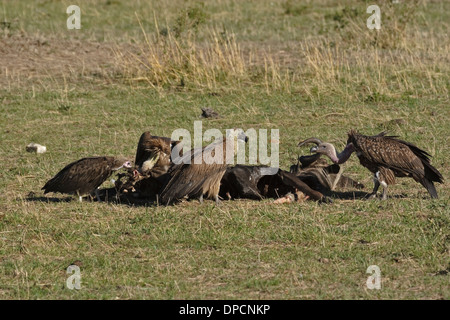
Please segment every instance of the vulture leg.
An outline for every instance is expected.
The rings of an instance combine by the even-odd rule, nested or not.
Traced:
[[[380,184],[380,183],[377,177],[376,176],[375,174],[374,176],[374,188],[371,194],[368,195],[368,199],[371,199],[376,198],[377,192],[379,188]]]
[[[383,170],[384,175],[383,173],[382,175],[380,171],[379,171],[375,174],[377,179],[383,188],[382,199],[382,200],[386,200],[387,198],[387,189],[388,185],[385,180],[387,180],[386,173],[393,172],[391,171],[387,171]],[[395,177],[392,178],[395,179]]]
[[[382,200],[387,200],[387,185],[385,186],[383,186]]]
[[[99,188],[96,188],[95,190],[95,194],[98,202],[101,202],[99,191]]]
[[[81,204],[82,200],[82,196],[79,196],[79,201]]]
[[[218,194],[215,196],[215,200],[216,206],[219,206],[220,204],[220,202]]]
[[[202,203],[203,203],[203,194],[201,194],[199,198],[199,202]]]

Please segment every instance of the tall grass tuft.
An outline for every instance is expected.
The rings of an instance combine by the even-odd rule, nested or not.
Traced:
[[[196,33],[206,16],[200,8],[188,9],[183,12],[172,27],[167,26],[161,29],[155,16],[156,33],[147,34],[138,18],[144,40],[137,43],[135,48],[127,50],[117,50],[116,57],[126,79],[132,83],[143,82],[158,90],[170,88],[200,91],[231,90],[262,88],[268,93],[275,91],[290,93],[298,92],[315,101],[335,94],[349,101],[371,102],[408,96],[448,94],[446,75],[448,68],[448,41],[436,42],[439,37],[439,31],[432,35],[422,32],[419,10],[421,2],[393,4],[388,1],[383,3],[381,30],[369,30],[365,23],[368,16],[364,6],[338,8],[333,12],[324,15],[328,30],[326,35],[306,38],[295,43],[289,51],[280,55],[267,45],[253,46],[238,41],[235,34],[216,30],[212,27],[203,28],[203,41],[197,40]]]

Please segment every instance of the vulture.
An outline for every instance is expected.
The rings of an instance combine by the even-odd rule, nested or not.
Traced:
[[[97,189],[113,172],[122,168],[131,168],[131,162],[125,158],[121,157],[117,158],[108,156],[103,156],[99,157],[90,157],[81,159],[71,163],[66,166],[43,186],[44,194],[51,192],[57,192],[77,195],[82,202],[82,195],[91,194],[93,191],[97,192]]]
[[[168,171],[171,164],[171,149],[181,141],[175,141],[166,137],[153,136],[147,131],[142,134],[139,140],[136,153],[135,164],[141,174],[146,174],[152,172],[152,177],[159,176]]]
[[[311,138],[302,142],[302,144],[311,142],[317,144],[310,151],[326,155],[336,164],[341,164],[348,160],[351,154],[355,152],[359,159],[362,166],[370,170],[374,175],[374,188],[369,197],[375,198],[380,184],[383,186],[382,200],[387,199],[387,191],[388,185],[395,184],[395,177],[410,177],[424,186],[430,194],[432,198],[438,198],[438,196],[433,182],[443,183],[443,178],[440,172],[430,164],[430,154],[411,143],[399,139],[395,136],[387,136],[384,131],[379,134],[374,136],[367,136],[360,134],[355,130],[351,130],[348,134],[347,144],[345,148],[341,153],[337,154],[335,147],[332,144],[323,142],[316,138]]]
[[[186,197],[191,198],[198,198],[202,203],[204,195],[207,198],[214,198],[217,204],[219,204],[219,198],[220,182],[230,162],[235,155],[239,145],[239,140],[246,142],[248,139],[241,130],[233,129],[227,137],[204,148],[192,149],[191,152],[185,155],[181,159],[181,163],[173,165],[169,171],[167,181],[161,190],[161,203],[168,205],[174,201],[182,199]],[[227,152],[227,147],[232,144],[235,149]],[[222,151],[216,156],[215,152],[216,150]]]
[[[142,134],[139,140],[136,153],[135,164],[137,171],[133,173],[129,180],[131,186],[138,190],[141,195],[153,196],[158,194],[161,187],[165,180],[165,175],[169,169],[172,163],[171,157],[172,149],[181,142],[165,137],[153,136],[147,131]]]

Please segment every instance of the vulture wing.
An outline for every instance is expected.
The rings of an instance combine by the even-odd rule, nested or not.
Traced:
[[[195,164],[190,165],[184,164],[175,169],[171,173],[171,177],[161,194],[161,199],[162,203],[169,203],[173,201],[187,196],[191,198],[200,196],[203,194],[204,186],[214,182],[220,174],[219,181],[225,172],[227,168],[220,165],[212,164],[209,165]]]
[[[367,137],[363,136],[356,137],[357,147],[357,152],[360,156],[365,158],[376,166],[382,166],[396,171],[402,174],[407,175],[411,174],[417,176],[423,175],[424,167],[421,160],[411,149],[408,145],[403,143],[403,142],[392,137],[380,136]]]
[[[192,149],[191,152],[182,156],[180,161],[182,163],[174,165],[169,171],[169,175],[170,177],[161,194],[161,199],[162,203],[168,204],[175,200],[180,199],[187,196],[191,198],[201,196],[204,192],[209,190],[208,197],[214,186],[217,186],[217,192],[219,191],[220,185],[220,181],[225,172],[227,167],[226,163],[221,164],[215,163],[207,164],[203,161],[203,157],[206,147],[204,148]],[[190,157],[190,163],[184,163],[188,157]],[[221,147],[222,147],[226,144],[223,143]],[[213,155],[214,151],[210,154]]]
[[[43,186],[44,193],[55,192],[84,195],[91,192],[98,187],[111,175],[115,158],[111,157],[92,157],[88,158],[84,158],[69,164]]]
[[[280,177],[284,184],[293,187],[307,195],[312,199],[321,201],[330,202],[331,199],[330,199],[326,197],[321,193],[310,188],[306,183],[301,180],[294,174],[280,169],[277,174]]]
[[[443,177],[441,173],[434,167],[431,165],[430,160],[431,155],[425,151],[419,148],[413,144],[408,142],[397,139],[394,139],[397,141],[409,147],[412,152],[420,159],[424,167],[425,175],[425,177],[431,181],[435,181],[441,183],[443,183]]]
[[[437,198],[437,193],[432,181],[443,183],[443,178],[439,171],[431,165],[429,159],[430,155],[425,151],[410,143],[398,139],[394,137],[384,136],[376,136],[372,137],[356,136],[357,151],[370,162],[377,166],[385,167],[391,169],[399,176],[403,175],[408,176],[412,176],[415,180],[419,182],[428,190],[432,197]]]

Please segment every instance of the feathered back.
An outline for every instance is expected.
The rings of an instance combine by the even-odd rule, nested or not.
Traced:
[[[201,149],[192,149],[190,154],[185,154],[182,159],[186,160],[190,159],[190,163],[182,163],[172,166],[169,172],[170,177],[165,185],[161,194],[161,201],[165,204],[169,204],[173,201],[185,197],[198,197],[204,194],[209,198],[218,196],[220,187],[220,181],[226,170],[228,161],[227,157],[234,153],[226,153],[227,143],[227,137],[222,140]],[[215,159],[215,149],[221,150],[222,156],[219,163],[207,160]],[[240,137],[237,132],[233,131],[229,138],[234,139],[235,144]],[[236,143],[234,146],[234,152],[236,152]]]
[[[115,170],[121,167],[126,162],[126,158],[118,158],[105,156],[103,157],[94,157],[84,158],[71,163],[66,166],[57,174],[45,184],[42,190],[45,190],[44,193],[53,192],[84,195],[90,193],[102,184],[111,174]]]
[[[432,197],[438,197],[433,182],[443,183],[443,178],[440,172],[430,164],[430,154],[411,143],[399,139],[395,136],[387,136],[385,132],[379,134],[374,136],[365,136],[358,133],[352,129],[348,134],[349,138],[347,143],[352,143],[359,158],[361,163],[370,170],[375,173],[382,167],[393,171],[397,177],[410,176],[427,188]]]

